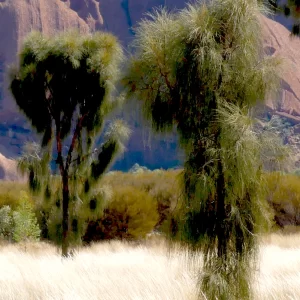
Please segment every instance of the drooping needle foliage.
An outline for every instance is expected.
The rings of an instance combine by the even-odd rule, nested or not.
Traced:
[[[61,211],[60,221],[61,226],[57,225],[57,232],[62,235],[62,256],[67,255],[70,242],[70,232],[78,232],[79,223],[77,214],[89,206],[92,200],[95,207],[99,207],[103,194],[97,189],[96,184],[110,164],[116,154],[122,150],[123,142],[128,138],[129,130],[120,119],[111,124],[102,139],[102,143],[99,149],[94,149],[96,139],[102,131],[105,118],[117,103],[113,99],[116,94],[115,83],[119,75],[119,68],[123,56],[121,47],[115,37],[107,33],[98,33],[87,35],[81,35],[77,32],[68,32],[52,36],[45,36],[39,33],[31,33],[23,44],[20,54],[20,61],[18,69],[12,73],[11,90],[16,102],[20,109],[30,121],[32,125],[42,137],[41,149],[35,146],[27,148],[19,163],[20,168],[24,171],[29,171],[29,180],[31,188],[43,192],[45,199],[55,198],[57,208]],[[58,166],[59,173],[51,175],[50,168],[53,164]]]
[[[129,70],[123,81],[128,91],[128,96],[142,101],[146,117],[152,121],[153,128],[158,131],[177,129],[186,157],[183,175],[185,196],[181,208],[180,237],[193,249],[200,249],[204,254],[204,272],[201,277],[201,288],[208,299],[249,299],[251,295],[250,283],[252,266],[255,256],[255,233],[259,230],[260,222],[265,219],[262,197],[262,174],[263,162],[276,158],[278,151],[272,140],[254,132],[250,109],[278,87],[278,60],[264,55],[262,42],[262,29],[260,23],[260,15],[266,10],[257,0],[212,0],[188,5],[186,9],[176,13],[169,13],[165,10],[156,11],[137,26],[134,44],[135,53],[131,59]]]

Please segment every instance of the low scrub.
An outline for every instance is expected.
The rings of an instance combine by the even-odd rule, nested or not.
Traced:
[[[102,211],[90,219],[92,200],[86,209],[81,211],[80,217],[71,219],[71,228],[75,230],[74,241],[80,243],[83,235],[86,242],[108,239],[138,239],[144,237],[148,232],[157,231],[175,237],[178,232],[178,222],[182,217],[180,213],[180,207],[182,196],[180,170],[168,171],[157,170],[152,172],[138,172],[134,173],[110,172],[105,176],[99,189],[104,190],[108,187],[112,197],[106,204],[102,203],[97,209]],[[284,228],[284,232],[297,232],[300,224],[300,177],[294,174],[283,174],[274,172],[265,174],[265,187],[267,204],[272,208],[275,229],[279,227]],[[34,208],[41,232],[43,238],[58,242],[61,238],[61,204],[55,197],[55,186],[51,191],[51,198],[42,203],[38,196],[34,196]],[[20,203],[20,190],[28,190],[25,184],[5,182],[0,182],[0,209],[6,207],[2,212],[4,213],[8,206],[11,210],[15,211]],[[2,236],[9,236],[7,229],[3,229]],[[7,222],[1,216],[2,222]]]
[[[157,211],[157,205],[155,199],[150,194],[136,188],[128,186],[122,186],[120,187],[114,187],[114,192],[112,198],[109,202],[104,210],[103,216],[99,220],[89,222],[85,236],[83,238],[84,242],[88,243],[92,241],[115,239],[124,239],[133,240],[142,239],[153,230],[159,219],[159,215]]]
[[[33,204],[25,192],[21,192],[19,203],[14,211],[10,206],[6,205],[0,208],[0,237],[5,240],[17,242],[38,241],[40,236],[40,229],[37,223],[37,219],[34,212],[34,208]]]
[[[273,173],[269,173],[265,175],[267,195],[267,200],[271,207],[273,207],[275,216],[274,215],[274,220],[279,227],[284,228],[284,227],[299,226],[300,224],[300,177],[294,174],[283,174],[275,172]]]
[[[11,182],[4,181],[0,181],[0,208],[6,205],[10,206],[13,210],[14,209],[19,205],[21,191],[23,191],[28,192],[28,188],[25,183]]]
[[[130,186],[142,191],[146,192],[152,196],[156,203],[156,209],[159,215],[158,221],[155,225],[154,229],[159,230],[163,224],[169,217],[172,211],[174,211],[180,200],[181,194],[180,184],[181,180],[180,175],[180,170],[173,171],[164,171],[159,170],[151,172],[129,173],[115,172],[109,175],[104,178],[104,182],[114,188],[116,186],[122,187],[120,186],[126,187]]]

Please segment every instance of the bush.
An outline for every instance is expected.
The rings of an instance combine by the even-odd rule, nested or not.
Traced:
[[[102,217],[105,204],[110,198],[112,192],[110,187],[105,185],[99,185],[98,187],[91,190],[84,200],[80,199],[80,191],[75,191],[74,185],[69,187],[70,188],[69,215],[69,221],[68,242],[70,246],[75,247],[80,245],[82,241],[82,237],[85,233],[88,221],[96,220]],[[47,198],[41,196],[40,200],[35,201],[35,210],[41,230],[41,237],[44,239],[49,239],[57,245],[61,245],[62,241],[62,204],[63,202],[60,184],[59,181],[57,185],[52,185],[49,194],[51,195]]]
[[[114,186],[130,186],[150,194],[154,198],[156,202],[156,209],[159,215],[159,219],[154,228],[159,231],[164,222],[168,219],[170,214],[174,209],[178,203],[180,199],[181,195],[179,180],[180,170],[172,171],[162,171],[160,170],[156,172],[143,172],[131,174],[128,173],[116,172],[104,178],[104,181],[109,184],[114,188]]]
[[[284,227],[289,225],[300,226],[300,179],[298,175],[292,174],[281,174],[277,172],[265,174],[265,179],[267,191],[267,201],[275,211],[275,215],[274,219],[277,225]]]
[[[7,205],[13,210],[19,205],[21,191],[27,191],[27,187],[25,183],[12,182],[0,181],[0,208]]]
[[[11,209],[7,204],[0,209],[0,236],[2,239],[11,240],[13,231],[13,224],[12,213]]]
[[[37,219],[33,211],[33,206],[30,202],[28,197],[26,193],[22,193],[22,197],[20,203],[17,208],[13,213],[13,222],[14,226],[13,233],[13,240],[17,242],[25,241],[30,240],[39,240],[40,235],[40,231],[39,227],[37,223]]]
[[[151,210],[150,216],[155,213],[157,222],[149,229],[159,231],[162,225],[168,218],[171,212],[177,204],[180,197],[180,187],[177,178],[181,170],[171,171],[160,171],[155,172],[147,172],[134,174],[119,172],[109,172],[104,178],[102,183],[97,189],[97,197],[92,196],[90,201],[81,206],[79,210],[76,207],[78,200],[72,198],[70,202],[70,226],[72,226],[72,230],[70,230],[70,243],[79,244],[84,234],[85,241],[119,238],[135,239],[139,235],[135,232],[132,232],[132,222],[128,225],[126,220],[122,219],[123,214],[121,205],[116,211],[113,211],[113,205],[117,202],[116,198],[120,197],[121,189],[123,194],[129,193],[128,197],[132,198],[130,203],[126,200],[127,205],[129,205],[132,210],[134,201],[141,202],[141,200],[151,198]],[[41,201],[36,195],[34,201],[35,211],[41,231],[42,238],[49,239],[57,244],[61,243],[62,236],[61,219],[61,200],[62,196],[58,186],[52,185],[50,192],[51,196],[45,201]],[[107,200],[112,196],[113,191],[117,191],[111,201]],[[115,217],[119,222],[112,221]],[[129,233],[126,228],[129,226],[130,228]],[[140,207],[142,203],[138,203],[137,206]],[[118,226],[109,226],[109,224],[113,224]],[[96,209],[90,210],[96,205]],[[76,227],[76,232],[72,231]],[[143,233],[146,228],[142,229]],[[129,213],[134,214],[130,210]]]
[[[98,241],[106,239],[124,239],[135,240],[145,238],[146,234],[152,231],[159,220],[159,216],[157,212],[157,205],[155,199],[150,195],[144,191],[141,190],[134,187],[126,186],[128,187],[120,186],[118,187],[114,186],[114,193],[111,200],[108,204],[104,211],[103,217],[95,221],[89,222],[86,233],[83,239],[86,243],[93,241]]]

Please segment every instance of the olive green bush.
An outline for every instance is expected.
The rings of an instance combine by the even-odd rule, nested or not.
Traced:
[[[12,236],[13,221],[12,220],[12,212],[10,206],[6,205],[0,208],[0,238],[3,239],[7,240],[11,240]]]
[[[104,182],[112,186],[125,186],[123,187],[129,186],[133,187],[150,194],[154,198],[156,202],[156,209],[159,215],[158,223],[155,226],[155,230],[161,231],[161,227],[178,204],[181,198],[182,194],[180,187],[180,170],[164,171],[160,170],[156,173],[155,171],[151,172],[129,173],[116,172],[104,178]]]
[[[95,199],[93,199],[80,210],[81,214],[71,214],[71,234],[73,242],[81,243],[82,239],[86,242],[115,238],[124,239],[135,239],[139,237],[139,233],[136,227],[141,226],[142,236],[153,230],[158,231],[176,240],[178,236],[179,223],[182,216],[180,208],[182,203],[182,196],[180,190],[179,177],[181,170],[173,171],[148,172],[136,174],[117,172],[110,173],[103,178],[103,184],[97,188],[107,200],[102,203],[98,202],[98,213],[96,209],[91,211],[91,205],[95,205]],[[274,223],[270,224],[276,230],[280,227],[295,230],[300,224],[300,177],[294,174],[286,174],[275,172],[264,173],[265,202],[261,201],[269,212]],[[28,199],[41,231],[41,237],[59,243],[62,237],[61,218],[61,201],[55,197],[55,191],[59,189],[59,181],[57,185],[53,184],[51,188],[51,199],[44,201],[36,196],[32,197],[32,201]],[[13,228],[13,213],[21,203],[20,190],[26,188],[24,184],[5,182],[0,182],[0,221],[0,234],[3,239],[12,240]],[[134,215],[136,207],[143,211],[148,213],[151,208],[151,213],[145,227],[140,214]],[[144,199],[151,199],[151,205],[144,207]],[[129,222],[128,216],[133,216]],[[125,203],[120,204],[126,198]],[[2,205],[9,202],[10,205]],[[16,190],[12,189],[15,184]]]
[[[287,226],[300,226],[300,179],[298,175],[292,174],[284,174],[277,172],[265,174],[265,182],[267,190],[267,200],[270,205],[274,211],[274,220],[279,227],[283,228]]]
[[[27,191],[28,189],[25,183],[15,182],[0,181],[0,208],[7,205],[11,207],[11,209],[15,209],[18,205],[20,200],[20,192],[23,191]]]
[[[69,245],[73,247],[81,245],[82,239],[86,229],[87,222],[99,219],[103,214],[103,210],[107,201],[111,198],[111,188],[104,184],[101,184],[93,189],[93,193],[88,196],[83,203],[80,197],[75,195],[75,190],[76,186],[72,186],[71,192],[76,196],[71,197],[69,205],[70,230],[69,231]],[[49,239],[57,245],[61,245],[63,236],[62,225],[62,202],[60,188],[60,182],[53,179],[53,184],[52,184],[49,197],[36,197],[35,206],[35,210],[41,230],[41,235],[43,239]]]
[[[155,199],[150,194],[131,186],[121,186],[119,187],[115,186],[113,195],[107,206],[104,210],[103,216],[98,220],[89,222],[85,236],[83,238],[84,242],[88,243],[92,241],[98,241],[106,239],[120,239],[137,240],[145,238],[145,236],[153,230],[159,219],[159,215],[157,211],[157,205]]]
[[[147,233],[153,230],[160,231],[163,223],[166,222],[170,214],[176,206],[180,197],[178,178],[180,171],[161,171],[157,172],[151,172],[134,174],[119,172],[111,172],[104,176],[103,181],[97,188],[97,197],[90,197],[90,200],[78,211],[75,200],[70,202],[70,244],[77,245],[83,241],[88,242],[106,239],[118,238],[125,239],[137,239],[139,235],[137,227],[141,226],[142,238]],[[53,183],[50,192],[51,196],[46,201],[40,198],[35,196],[35,211],[41,231],[41,237],[52,241],[59,245],[62,238],[61,215],[61,201],[59,195],[59,181]],[[133,209],[140,208],[142,212],[146,211],[152,221],[146,226],[141,223],[140,214],[131,218],[129,223],[124,215],[125,205],[129,207],[128,211],[129,215],[134,215]],[[124,197],[126,198],[125,202],[121,205],[117,203],[124,201]],[[143,200],[152,198],[150,202]],[[138,225],[133,224],[134,219]],[[113,207],[118,204],[118,208]]]
[[[19,242],[31,240],[35,241],[39,240],[40,236],[40,229],[37,222],[37,219],[33,210],[33,205],[30,201],[29,198],[24,191],[21,198],[20,203],[17,208],[12,214],[13,224],[13,239],[15,242]]]
[[[34,210],[34,205],[29,198],[26,192],[22,191],[20,194],[18,202],[19,202],[14,211],[9,205],[5,205],[0,208],[0,237],[5,240],[17,242],[22,242],[30,240],[39,240],[40,236],[40,230]]]

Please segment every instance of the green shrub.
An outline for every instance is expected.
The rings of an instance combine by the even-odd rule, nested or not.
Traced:
[[[271,207],[273,207],[275,214],[274,219],[277,224],[282,227],[293,225],[300,226],[300,177],[294,174],[284,174],[273,172],[265,175],[265,179],[267,191],[267,200]]]
[[[6,205],[7,205],[13,210],[18,206],[20,199],[20,192],[23,191],[27,191],[27,187],[25,183],[13,182],[0,181],[0,208]]]
[[[111,188],[105,185],[100,185],[96,188],[92,189],[89,193],[89,198],[86,197],[85,201],[79,198],[80,193],[74,191],[74,186],[69,186],[72,190],[69,205],[69,224],[68,241],[71,246],[77,246],[81,244],[82,238],[86,230],[87,222],[98,219],[102,216],[105,205],[112,193]],[[40,200],[35,202],[35,209],[39,225],[40,225],[42,238],[51,240],[57,245],[61,245],[62,241],[62,195],[60,187],[58,182],[58,185],[51,185],[50,196],[47,200],[42,201]]]
[[[11,209],[7,204],[0,209],[0,236],[2,239],[11,240],[13,231],[13,224],[12,213]]]
[[[33,211],[33,205],[31,204],[27,195],[24,191],[23,193],[20,202],[17,208],[13,213],[13,222],[14,226],[13,233],[13,240],[17,242],[25,241],[30,240],[39,240],[40,235],[40,231],[39,227],[37,223],[37,219]]]
[[[95,221],[89,222],[86,233],[83,239],[86,243],[107,239],[124,239],[135,240],[145,238],[146,235],[153,230],[159,219],[156,202],[154,198],[146,192],[136,188],[128,186],[126,187],[122,186],[118,187],[115,186],[113,195],[104,211],[103,217]]]
[[[62,241],[62,213],[61,208],[54,206],[53,208],[47,216],[46,215],[44,220],[46,229],[48,234],[46,238],[50,239],[53,242],[57,245],[61,245]],[[81,245],[82,237],[85,232],[88,220],[86,216],[85,218],[76,212],[74,214],[72,211],[72,206],[70,216],[68,237],[70,246],[77,246]]]
[[[156,202],[156,209],[159,215],[159,219],[155,227],[156,230],[161,230],[160,228],[164,222],[168,219],[170,214],[175,208],[180,200],[181,194],[180,186],[179,181],[180,170],[164,171],[160,170],[155,172],[139,172],[132,174],[129,173],[115,172],[104,178],[104,182],[111,185],[114,190],[114,186],[129,186],[145,192],[150,194],[154,198]]]
[[[113,209],[113,203],[117,203],[116,198],[116,193],[111,201],[107,200],[113,196],[113,191],[117,191],[117,195],[121,189],[123,194],[129,193],[133,203],[125,202],[132,208],[134,207],[133,202],[139,202],[144,198],[151,198],[151,209],[153,210],[150,215],[155,214],[157,222],[150,229],[160,230],[161,225],[166,221],[170,213],[177,204],[180,194],[180,187],[178,183],[178,176],[181,171],[158,171],[134,174],[119,172],[110,172],[105,176],[101,185],[96,190],[96,196],[91,194],[91,200],[80,207],[80,211],[76,207],[79,199],[71,199],[70,204],[70,225],[72,229],[70,232],[70,243],[76,242],[76,244],[80,243],[81,238],[85,234],[84,239],[90,240],[94,239],[99,240],[106,238],[129,238],[133,239],[138,236],[137,229],[135,231],[122,229],[128,227],[127,220],[122,219],[123,212],[120,213],[121,205],[115,212]],[[61,193],[58,185],[53,185],[49,191],[50,196],[47,201],[41,201],[37,195],[34,198],[35,211],[41,231],[41,237],[45,239],[49,239],[57,244],[61,243],[62,234],[61,225]],[[111,223],[119,225],[107,229]],[[110,220],[115,218],[119,221],[117,222]],[[97,207],[91,211],[92,206]],[[131,222],[129,228],[133,228]],[[86,230],[87,224],[89,227],[87,232]],[[78,229],[74,233],[73,228]],[[99,229],[100,224],[102,229]],[[142,228],[142,231],[146,230]]]

